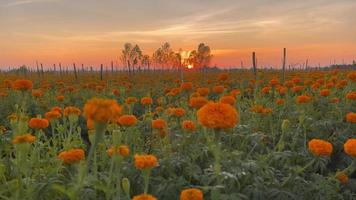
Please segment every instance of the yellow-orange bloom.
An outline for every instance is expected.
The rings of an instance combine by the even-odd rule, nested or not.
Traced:
[[[203,194],[201,190],[194,188],[190,188],[192,189],[186,189],[181,192],[180,196],[180,200],[203,200]]]
[[[18,90],[25,91],[32,90],[33,86],[33,85],[32,81],[28,80],[15,80],[17,81],[13,82],[12,87],[14,90]]]
[[[81,113],[80,109],[76,107],[72,106],[69,106],[65,108],[63,112],[64,116],[75,115],[79,116]]]
[[[216,86],[213,87],[213,92],[218,94],[223,93],[225,89],[224,86],[220,85]]]
[[[356,139],[352,138],[353,139],[348,139],[344,144],[344,152],[350,156],[355,157],[356,157]]]
[[[165,129],[167,126],[167,124],[165,120],[163,119],[155,119],[157,120],[152,120],[152,128],[155,129]]]
[[[76,163],[84,159],[85,158],[85,154],[83,149],[77,148],[78,149],[73,149],[59,153],[58,158],[62,160],[65,164],[71,164]]]
[[[131,199],[134,200],[156,200],[158,199],[153,196],[149,194],[142,194],[140,195],[135,196]]]
[[[62,95],[58,96],[57,95],[56,99],[58,102],[62,102],[63,101],[65,97]]]
[[[201,107],[197,112],[197,117],[200,124],[206,127],[211,128],[217,129],[221,128],[225,129],[226,128],[233,128],[238,122],[238,113],[235,108],[228,104],[220,103],[216,103],[210,102]]]
[[[85,103],[84,110],[84,117],[88,120],[90,119],[96,122],[103,123],[107,123],[117,121],[119,117],[121,114],[121,108],[117,103],[115,100],[107,99],[93,98],[89,100]]]
[[[153,101],[151,97],[145,97],[141,98],[141,104],[144,105],[150,105],[154,102]]]
[[[346,115],[346,121],[352,123],[356,123],[356,113],[352,112],[348,113]]]
[[[232,105],[232,106],[235,105],[236,101],[236,99],[232,96],[224,96],[220,98],[219,101],[220,103],[224,103]]]
[[[218,75],[218,79],[221,81],[224,81],[228,79],[228,74],[226,73],[222,73]]]
[[[33,90],[32,92],[32,96],[36,98],[38,98],[42,96],[43,94],[41,90]]]
[[[33,143],[36,139],[36,137],[30,134],[25,134],[23,135],[17,136],[12,140],[12,144],[30,143]]]
[[[128,156],[130,152],[129,147],[125,145],[120,145],[122,146],[116,147],[116,153],[124,157]],[[107,154],[111,157],[115,152],[115,147],[112,147],[107,150]]]
[[[136,154],[134,157],[135,163],[135,167],[138,169],[150,169],[156,167],[158,164],[157,158],[153,155],[140,155]]]
[[[198,87],[197,92],[200,96],[207,96],[208,95],[210,91],[209,88],[199,88]]]
[[[136,97],[128,97],[125,99],[125,103],[128,104],[133,104],[137,102],[138,101]]]
[[[46,113],[45,114],[45,118],[49,121],[57,119],[61,117],[61,113],[60,112],[53,110],[55,111],[50,111]]]
[[[125,126],[127,127],[136,125],[137,121],[137,118],[133,115],[123,115],[119,117],[118,122],[121,126]]]
[[[352,91],[352,92],[347,93],[346,98],[350,100],[356,100],[356,91]]]
[[[182,129],[193,132],[196,130],[196,126],[193,121],[188,120],[184,120],[182,123]]]
[[[177,117],[181,117],[185,115],[186,112],[185,109],[181,108],[173,108],[171,114]]]
[[[301,96],[297,96],[296,101],[298,104],[301,104],[310,102],[312,98],[310,96],[306,95],[299,95]]]
[[[189,106],[194,108],[197,109],[201,108],[203,106],[207,103],[208,103],[208,100],[206,98],[202,97],[193,97],[189,99]]]
[[[333,147],[332,144],[326,141],[319,139],[313,139],[308,142],[308,147],[309,149],[314,155],[319,156],[329,156],[331,155],[333,151]]]
[[[330,95],[330,90],[328,89],[322,89],[320,92],[320,96],[326,97]]]
[[[191,90],[193,88],[193,84],[190,82],[185,82],[181,84],[180,88],[183,90]]]
[[[49,123],[47,119],[37,118],[34,118],[30,119],[30,120],[28,124],[30,128],[37,129],[44,129],[48,127],[49,125]]]

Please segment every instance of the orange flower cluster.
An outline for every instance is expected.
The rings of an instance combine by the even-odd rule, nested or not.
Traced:
[[[267,114],[272,113],[272,109],[270,108],[268,108],[262,105],[257,105],[253,106],[250,110],[252,112],[262,114]]]
[[[194,132],[196,130],[196,126],[194,122],[189,120],[184,120],[182,123],[182,129],[192,132]]]
[[[209,88],[199,88],[198,87],[197,92],[200,96],[207,96],[208,95],[210,91]]]
[[[184,116],[186,112],[185,109],[181,108],[173,108],[170,110],[170,114],[176,117],[180,117]]]
[[[207,103],[208,103],[208,100],[206,98],[202,97],[193,97],[189,99],[189,106],[194,108],[197,109],[201,108],[203,106]]]
[[[64,116],[74,115],[79,116],[81,113],[80,109],[76,107],[72,106],[69,106],[65,108],[63,112]]]
[[[167,124],[165,120],[163,119],[155,119],[157,120],[152,120],[152,124],[151,124],[153,129],[157,129],[161,130],[166,128],[167,126]]]
[[[150,169],[154,167],[158,166],[158,162],[156,157],[153,155],[140,155],[136,154],[134,157],[135,163],[135,167],[138,169],[144,170],[145,169]]]
[[[153,101],[151,97],[145,97],[141,98],[141,101],[140,101],[142,105],[147,106],[145,105],[150,105],[154,102]]]
[[[57,119],[61,117],[61,113],[55,110],[51,111],[45,113],[45,118],[49,121],[51,121]]]
[[[352,112],[348,113],[346,115],[346,121],[352,123],[356,123],[356,113]]]
[[[60,95],[56,97],[56,99],[58,102],[62,102],[63,101],[65,97],[62,95]]]
[[[113,89],[112,91],[113,95],[118,96],[120,95],[120,90],[116,89]]]
[[[47,119],[37,118],[32,118],[31,120],[30,118],[29,124],[28,122],[30,128],[37,129],[44,129],[48,127],[49,125],[49,123]]]
[[[356,91],[352,91],[352,92],[347,93],[346,98],[350,100],[356,100]]]
[[[332,144],[326,141],[319,139],[313,139],[308,142],[308,147],[309,149],[314,155],[319,156],[329,156],[331,155],[333,151],[333,147]]]
[[[32,92],[32,96],[36,98],[38,98],[42,96],[43,94],[41,90],[33,90]]]
[[[186,82],[182,83],[180,87],[182,90],[186,90],[187,91],[192,89],[193,87],[193,86],[192,82]]]
[[[276,104],[278,105],[282,105],[286,102],[285,101],[284,99],[280,99],[280,98],[276,100]]]
[[[192,189],[186,189],[181,192],[180,196],[180,200],[203,200],[203,194],[201,190],[194,188],[190,188]]]
[[[330,95],[330,90],[328,89],[322,89],[320,92],[320,96],[326,97]]]
[[[30,143],[33,143],[36,139],[36,137],[30,134],[25,134],[23,135],[17,136],[12,140],[12,144]]]
[[[218,80],[222,81],[226,81],[227,80],[229,75],[226,73],[222,73],[218,75]]]
[[[239,117],[237,112],[235,108],[228,104],[220,103],[215,103],[211,102],[206,104],[197,111],[197,117],[200,124],[208,128],[220,129],[233,128],[237,124],[239,120],[238,117]]]
[[[220,85],[216,86],[213,87],[213,92],[217,94],[219,94],[223,93],[225,89],[224,86]]]
[[[13,81],[12,88],[15,90],[27,91],[32,90],[33,86],[33,85],[32,81],[28,80],[16,80],[14,83]]]
[[[111,157],[115,152],[115,148],[116,149],[116,153],[124,157],[128,156],[130,152],[130,151],[129,147],[125,145],[121,145],[121,146],[114,148],[116,147],[112,147],[107,150],[107,154]]]
[[[236,99],[232,96],[224,96],[220,98],[219,101],[221,103],[229,104],[233,106],[235,105],[236,101]]]
[[[306,95],[301,95],[296,97],[296,101],[298,104],[302,104],[310,102],[312,98],[310,96]]]
[[[134,200],[156,200],[158,199],[153,196],[149,194],[142,194],[140,195],[135,196],[131,199]]]
[[[356,139],[354,138],[350,139],[348,139],[344,144],[344,152],[348,155],[352,157],[355,157],[356,159]]]
[[[131,126],[135,126],[137,122],[137,120],[136,116],[132,115],[123,115],[119,117],[118,122],[121,126],[129,127]]]
[[[58,158],[62,160],[65,164],[71,164],[76,163],[84,159],[85,158],[85,154],[83,149],[77,148],[78,149],[73,149],[59,153]]]
[[[125,100],[125,104],[129,104],[128,105],[136,103],[138,101],[136,97],[127,97]]]
[[[93,98],[89,100],[85,103],[84,110],[84,117],[88,120],[92,120],[96,122],[103,123],[107,123],[117,121],[119,117],[121,114],[121,108],[117,103],[115,100],[107,99]]]

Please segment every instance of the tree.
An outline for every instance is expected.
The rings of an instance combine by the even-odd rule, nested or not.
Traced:
[[[150,59],[149,55],[143,55],[141,61],[141,65],[144,67],[146,67],[146,69],[150,70]]]
[[[140,48],[137,44],[133,46],[131,43],[125,43],[124,45],[124,49],[122,50],[121,61],[123,62],[124,66],[127,66],[130,74],[132,69],[133,72],[134,71],[136,66],[140,63],[140,61],[142,58],[142,52]]]

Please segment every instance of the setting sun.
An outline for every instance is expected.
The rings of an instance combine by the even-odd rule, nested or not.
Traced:
[[[190,64],[186,67],[189,69],[192,69],[193,67],[194,66]]]

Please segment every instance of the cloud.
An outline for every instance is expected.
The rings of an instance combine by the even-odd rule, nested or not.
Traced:
[[[9,7],[18,6],[22,5],[35,3],[46,2],[51,2],[60,1],[58,0],[14,0],[7,3],[3,4],[0,5],[2,7]]]

